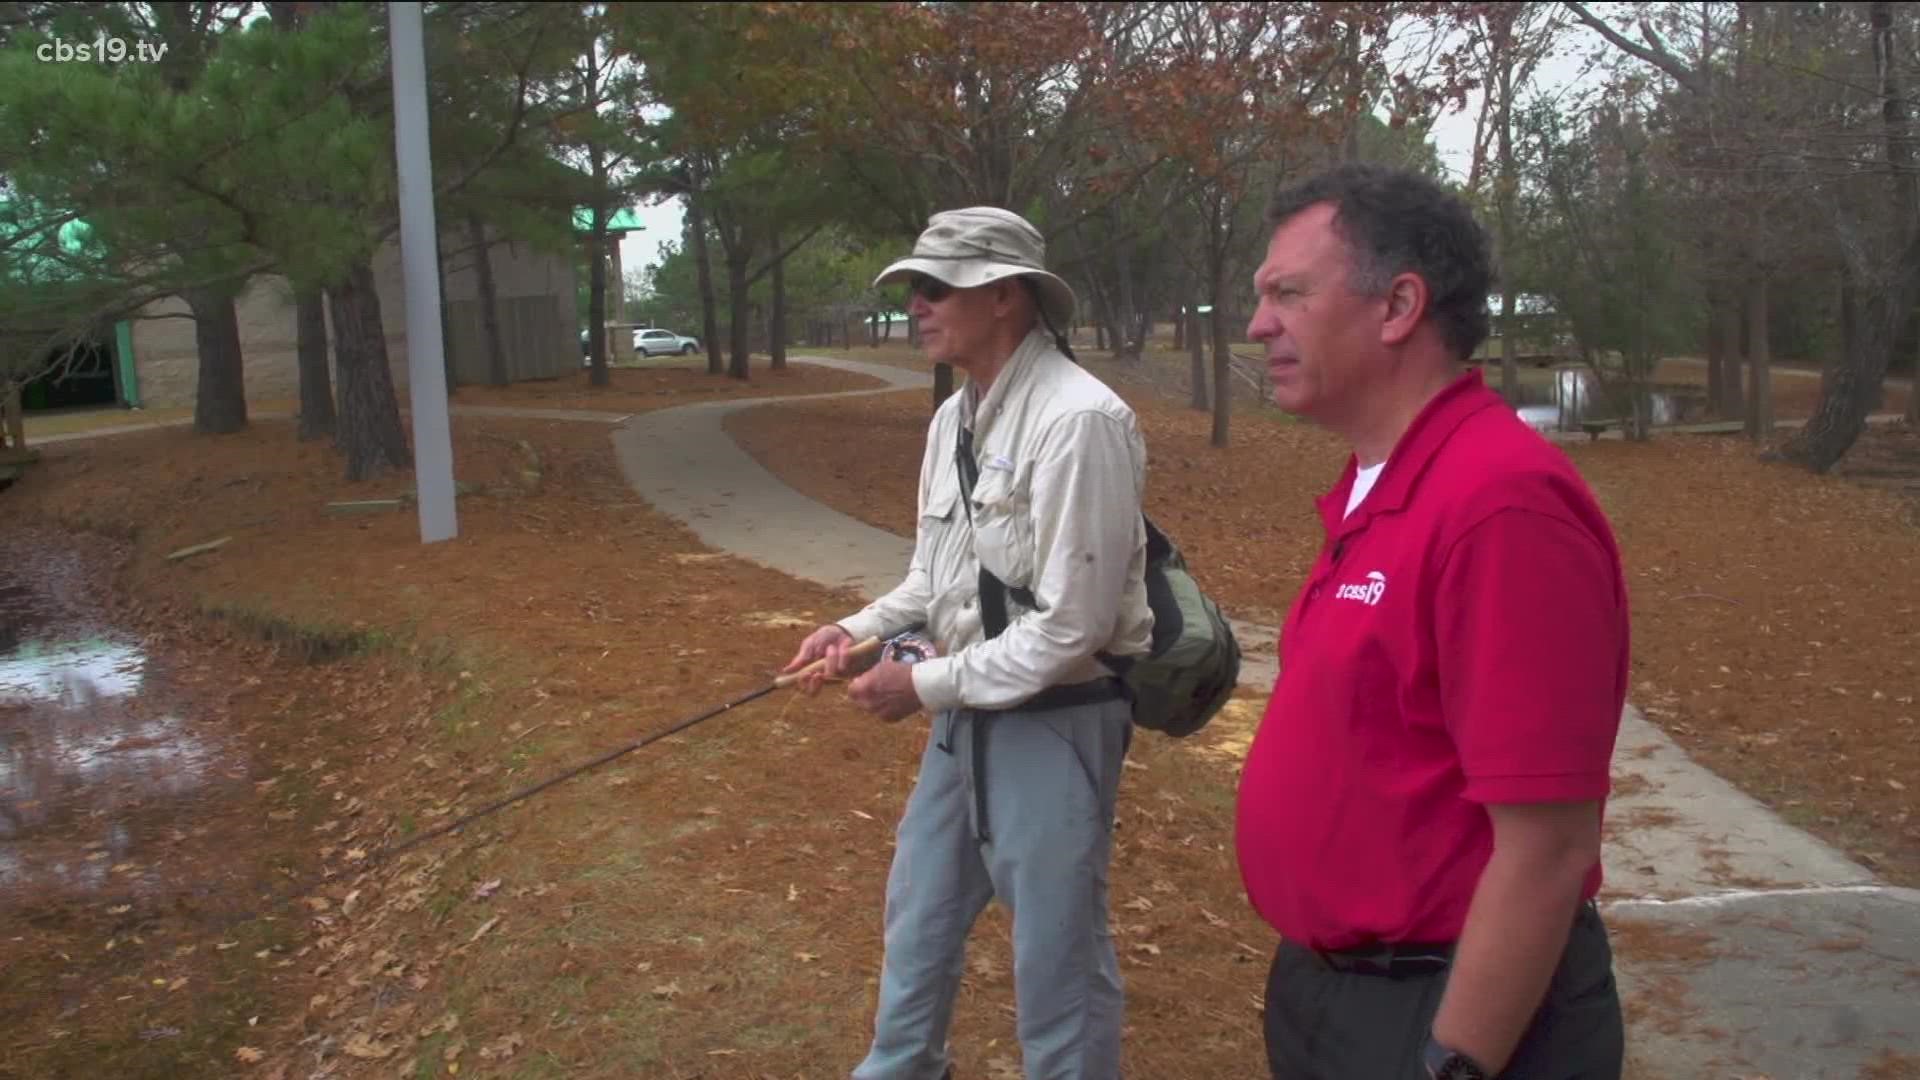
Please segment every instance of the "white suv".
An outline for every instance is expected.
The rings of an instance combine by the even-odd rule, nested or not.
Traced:
[[[698,339],[679,335],[664,329],[637,329],[634,333],[634,350],[642,356],[651,356],[677,353],[684,355],[691,355],[699,350]]]

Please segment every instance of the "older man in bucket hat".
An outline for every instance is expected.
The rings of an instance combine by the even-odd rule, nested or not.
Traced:
[[[900,826],[886,893],[885,946],[873,1043],[854,1080],[935,1080],[948,1074],[947,1035],[970,928],[989,900],[997,896],[1012,913],[1017,1026],[1029,1079],[1110,1080],[1119,1075],[1122,987],[1108,925],[1107,878],[1117,791],[1131,731],[1131,710],[1113,673],[1095,654],[1138,655],[1150,650],[1152,618],[1145,589],[1144,444],[1129,406],[1074,362],[1059,328],[1069,325],[1075,297],[1064,281],[1044,269],[1042,236],[1020,216],[993,207],[935,214],[910,255],[885,269],[875,283],[905,282],[927,356],[959,368],[968,379],[932,418],[919,479],[917,542],[903,583],[862,610],[807,637],[787,670],[827,657],[803,692],[847,671],[850,643],[924,625],[935,655],[911,664],[886,658],[849,684],[850,699],[883,720],[898,721],[924,708],[933,715],[930,736]]]

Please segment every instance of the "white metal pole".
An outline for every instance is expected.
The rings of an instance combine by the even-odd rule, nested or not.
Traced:
[[[423,545],[453,538],[458,535],[452,459],[435,243],[436,230],[427,109],[422,7],[421,3],[389,2],[396,157],[406,307],[409,381],[419,518]]]

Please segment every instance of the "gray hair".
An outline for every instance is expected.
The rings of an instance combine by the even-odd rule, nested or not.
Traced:
[[[1420,275],[1429,289],[1428,317],[1435,321],[1455,359],[1466,361],[1490,333],[1488,298],[1494,276],[1491,244],[1465,202],[1428,178],[1412,172],[1367,164],[1346,164],[1281,189],[1272,198],[1265,217],[1269,228],[1277,228],[1310,206],[1331,202],[1335,207],[1334,227],[1346,244],[1354,264],[1348,288],[1365,295],[1384,294],[1395,275],[1410,272]]]

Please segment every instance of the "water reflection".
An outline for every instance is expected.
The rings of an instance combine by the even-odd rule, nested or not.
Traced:
[[[182,795],[205,783],[210,758],[207,748],[182,729],[178,719],[169,715],[147,720],[121,715],[97,717],[85,724],[65,726],[30,717],[0,733],[0,839],[13,839],[62,815],[68,802],[83,802],[94,811],[144,797]]]
[[[135,693],[140,689],[145,658],[137,647],[98,637],[88,640],[50,644],[38,641],[21,642],[11,653],[0,657],[0,707],[37,700],[55,703],[70,709],[85,709],[100,697],[119,697]]]
[[[208,782],[214,759],[211,749],[156,697],[143,650],[134,642],[77,625],[81,620],[53,599],[0,572],[0,890],[37,886],[102,889],[137,858],[140,811],[147,801],[185,795]]]
[[[1625,414],[1628,408],[1625,388],[1602,387],[1590,368],[1583,365],[1566,365],[1552,368],[1550,381],[1543,385],[1521,384],[1516,410],[1522,421],[1542,432],[1569,432],[1578,430],[1585,420],[1617,418]],[[1686,393],[1669,388],[1650,391],[1651,423],[1656,426],[1688,423],[1697,420],[1704,404],[1704,395]]]

